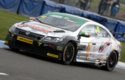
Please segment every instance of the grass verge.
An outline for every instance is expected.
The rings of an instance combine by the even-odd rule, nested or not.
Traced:
[[[28,18],[23,16],[20,16],[16,14],[7,12],[0,10],[0,40],[1,40],[5,39],[7,32],[8,34],[8,29],[15,23],[26,20],[28,20]]]
[[[121,42],[122,46],[121,59],[119,60],[125,62],[125,42]]]
[[[4,40],[8,32],[8,30],[13,24],[21,21],[25,21],[29,19],[28,18],[23,16],[22,16],[12,13],[7,12],[0,10],[0,40]],[[125,63],[125,42],[121,42],[122,44],[122,48],[121,61],[124,61]]]

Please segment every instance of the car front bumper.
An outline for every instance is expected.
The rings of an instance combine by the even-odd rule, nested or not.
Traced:
[[[31,38],[24,36],[16,34],[13,34],[9,32],[6,38],[5,43],[7,45],[11,46],[16,49],[20,49],[28,51],[28,52],[37,54],[43,56],[54,58],[60,60],[61,60],[63,51],[64,44],[58,43],[53,43],[41,41],[35,40]],[[23,39],[18,39],[21,38]]]

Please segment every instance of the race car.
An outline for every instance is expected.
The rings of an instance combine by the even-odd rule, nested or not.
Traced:
[[[15,24],[10,28],[5,41],[5,44],[9,46],[11,48],[9,49],[18,50],[25,50],[29,52],[52,58],[59,60],[60,60],[65,64],[69,64],[72,62],[94,63],[97,66],[109,71],[112,71],[115,67],[117,63],[120,58],[121,50],[121,45],[119,41],[117,41],[106,27],[98,23],[88,19],[81,17],[65,13],[53,12],[52,13],[48,13],[38,17],[33,18],[28,21],[26,21],[20,22]]]

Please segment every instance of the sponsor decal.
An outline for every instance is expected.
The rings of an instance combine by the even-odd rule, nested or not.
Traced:
[[[13,34],[10,36],[14,37],[14,34]]]
[[[96,28],[98,33],[100,33],[100,29],[98,25]]]
[[[41,46],[42,42],[38,42],[38,45]]]
[[[99,51],[97,52],[102,53],[106,47],[107,48],[111,43],[109,42],[104,43],[105,44],[100,46]],[[102,44],[103,44],[103,43]]]
[[[51,31],[41,28],[37,26],[27,25],[16,25],[19,27],[27,27],[37,30],[47,33],[50,33],[54,31]]]
[[[54,58],[58,58],[59,56],[55,54],[49,53],[47,53],[47,56],[54,57]]]
[[[18,41],[24,42],[29,44],[33,44],[33,40],[29,39],[19,36],[17,38]]]
[[[57,50],[62,51],[63,49],[61,46],[57,46]]]
[[[90,55],[90,51],[92,47],[92,44],[93,40],[88,43],[87,53],[86,60],[88,60]]]
[[[19,27],[30,27],[27,25],[16,25]]]

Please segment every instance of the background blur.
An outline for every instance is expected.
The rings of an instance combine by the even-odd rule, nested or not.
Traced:
[[[125,0],[120,0],[120,10],[116,16],[117,17],[111,17],[113,18],[119,19],[120,20],[124,20],[125,22]],[[91,5],[92,6],[88,9],[86,10],[89,11],[97,13],[98,11],[98,7],[101,0],[92,0]],[[65,1],[64,2],[63,4],[67,4],[68,5],[73,6],[80,8],[78,4],[77,7],[76,4],[77,4],[79,0],[63,0],[61,1]],[[108,12],[109,13],[107,13],[104,15],[102,16],[105,16],[110,17],[110,15],[111,5],[110,8]],[[61,0],[60,0],[51,0],[59,3],[62,3],[60,2]],[[111,0],[112,3],[110,4],[114,3],[112,2],[116,0]]]

